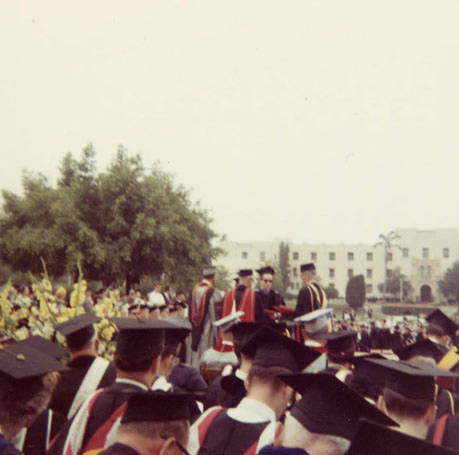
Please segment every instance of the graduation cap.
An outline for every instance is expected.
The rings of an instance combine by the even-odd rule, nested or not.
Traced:
[[[55,325],[56,330],[66,337],[68,347],[72,350],[78,350],[88,342],[95,334],[95,330],[93,324],[98,322],[101,320],[93,314],[88,312],[70,319],[64,322]]]
[[[331,310],[327,308],[325,309],[319,309],[305,314],[294,319],[297,322],[301,322],[304,326],[309,336],[317,336],[323,332],[328,333],[329,324],[329,320],[331,317]]]
[[[244,311],[237,311],[214,322],[213,325],[216,327],[221,329],[224,333],[230,330],[234,325],[239,323],[240,322],[240,318],[245,314]]]
[[[280,379],[302,395],[302,399],[294,405],[290,414],[303,425],[309,432],[339,436],[350,440],[354,436],[360,418],[367,418],[385,425],[396,426],[399,425],[334,376],[328,374],[318,373],[316,374],[305,374],[279,375]]]
[[[135,358],[153,356],[157,356],[162,352],[163,348],[166,328],[171,328],[171,323],[161,320],[156,320],[127,317],[110,318],[110,321],[116,325],[119,330],[116,346],[116,354],[122,357],[129,358],[133,357]]]
[[[240,278],[249,277],[253,275],[253,270],[251,269],[241,269],[240,271],[239,269],[238,276]]]
[[[261,276],[264,274],[270,274],[275,275],[275,271],[273,267],[269,266],[266,266],[261,268],[255,271]]]
[[[216,274],[217,270],[217,268],[213,266],[204,266],[202,270],[202,274],[204,277],[213,276]]]
[[[16,345],[23,345],[31,347],[49,356],[59,360],[67,355],[67,351],[59,345],[39,335],[35,335],[22,340],[17,342]]]
[[[426,317],[426,321],[441,328],[445,333],[451,336],[455,335],[458,327],[456,323],[443,313],[440,309],[436,309]]]
[[[190,407],[191,395],[183,393],[147,392],[142,392],[131,395],[127,402],[127,405],[120,424],[139,422],[164,422],[180,420],[190,420]]]
[[[308,263],[300,265],[300,270],[301,272],[308,271],[315,271],[316,269],[314,263]]]
[[[441,360],[444,354],[437,344],[433,342],[429,339],[425,338],[413,344],[405,346],[399,348],[394,350],[394,352],[398,357],[401,360],[407,361],[414,357],[419,356],[433,358],[437,364]]]
[[[353,357],[356,347],[355,340],[355,332],[349,331],[338,331],[340,332],[335,332],[323,334],[320,338],[327,340],[326,348],[327,352],[331,354],[344,360],[348,360],[349,358]]]
[[[398,393],[407,398],[428,400],[433,402],[435,395],[435,377],[447,377],[454,378],[459,376],[432,366],[416,364],[403,361],[399,361],[374,359],[368,359],[369,362],[383,368],[382,369],[385,379],[385,387]]]
[[[269,327],[261,327],[245,344],[242,348],[242,353],[253,357],[253,365],[264,367],[284,367],[293,372],[297,372],[301,371],[318,358],[322,354],[314,350],[283,335],[279,332]]]
[[[421,439],[413,437],[374,422],[365,419],[360,421],[355,435],[352,439],[350,447],[346,453],[348,455],[407,455],[411,454],[422,455],[448,455],[456,453],[444,447],[435,445]]]
[[[175,347],[182,343],[191,331],[191,323],[187,320],[183,318],[178,318],[172,317],[167,319],[164,323],[168,323],[169,327],[165,328],[165,345]]]
[[[16,380],[25,379],[46,374],[53,371],[61,371],[66,368],[54,358],[23,343],[15,343],[0,349],[0,372],[9,377]]]

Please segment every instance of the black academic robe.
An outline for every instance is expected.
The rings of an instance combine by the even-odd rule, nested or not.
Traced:
[[[258,439],[263,431],[269,423],[269,421],[258,423],[248,423],[235,420],[230,417],[224,411],[219,413],[210,426],[197,454],[200,455],[243,455]]]
[[[68,369],[61,372],[60,380],[55,389],[49,407],[64,416],[67,416],[74,398],[92,363],[95,357],[88,355],[78,357],[67,364]],[[114,365],[110,363],[97,388],[108,387],[114,383],[116,378],[116,370]]]
[[[261,321],[265,320],[264,312],[264,308],[262,302],[258,297],[257,299],[257,294],[254,290],[255,294],[255,321]],[[246,285],[239,285],[236,289],[235,296],[236,308],[239,308],[240,303],[243,295],[246,289]]]
[[[301,448],[296,448],[279,447],[267,446],[262,448],[258,454],[259,455],[308,455],[308,452]]]
[[[31,426],[27,430],[27,431],[22,450],[25,455],[43,455],[46,451],[46,440],[48,428],[48,416],[49,410],[45,410],[36,418]],[[52,412],[50,422],[50,442],[54,437],[63,427],[67,421],[65,417],[56,412]]]
[[[132,384],[115,382],[112,386],[109,387],[100,394],[93,406],[92,411],[88,419],[83,439],[82,448],[84,449],[96,432],[112,415],[116,411],[126,402],[133,393],[145,391],[142,387]],[[70,426],[73,420],[72,418],[64,427],[54,443],[48,451],[48,455],[61,455],[63,450]]]
[[[362,330],[360,334],[360,340],[358,344],[359,351],[362,352],[369,352],[371,348],[370,336],[368,332],[366,330]]]
[[[439,386],[437,397],[437,418],[438,418],[445,414],[455,414],[459,409],[459,397],[458,395],[447,390]]]
[[[321,308],[321,304],[318,298],[316,293],[310,284],[303,287],[300,291],[297,298],[297,303],[293,317],[298,317],[305,314]]]
[[[256,298],[257,304],[263,308],[264,315],[263,320],[266,321],[271,321],[272,319],[266,315],[265,310],[275,311],[281,306],[285,306],[284,300],[281,294],[271,289],[268,293],[265,293],[260,290],[256,290]]]
[[[140,455],[140,453],[131,447],[127,445],[120,443],[116,443],[99,453],[99,455]]]
[[[393,331],[395,332],[391,334],[391,346],[393,351],[402,347],[403,345],[402,336],[399,331]]]

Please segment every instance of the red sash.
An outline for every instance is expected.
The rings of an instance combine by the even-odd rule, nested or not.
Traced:
[[[205,306],[206,296],[208,291],[214,287],[210,284],[204,283],[198,283],[194,288],[192,292],[191,307],[191,321],[195,327],[199,327],[203,320],[205,313]],[[204,291],[198,304],[197,305],[196,298],[197,289],[201,287],[206,287]]]
[[[441,446],[443,441],[444,436],[447,422],[449,416],[447,413],[438,419],[435,425],[433,437],[433,444],[439,446]]]
[[[238,306],[236,309],[238,311],[243,311],[244,315],[241,316],[240,320],[244,322],[255,322],[255,292],[247,287],[244,291]],[[236,288],[233,288],[226,293],[223,304],[223,313],[222,317],[228,316],[232,313],[233,305],[233,301],[235,300]]]

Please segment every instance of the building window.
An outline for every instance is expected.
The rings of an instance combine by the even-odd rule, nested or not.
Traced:
[[[312,261],[316,261],[317,259],[317,253],[315,252],[311,252],[311,259]]]
[[[424,277],[424,266],[420,266],[419,271],[421,277]]]
[[[431,273],[432,271],[431,266],[427,266],[426,270],[427,278],[430,278],[431,277]]]
[[[373,285],[371,284],[366,284],[366,292],[367,294],[371,294],[373,291]]]
[[[366,272],[366,278],[368,279],[372,279],[373,276],[372,271],[373,273],[372,269],[367,269]]]
[[[335,283],[329,283],[329,288],[330,288],[334,289],[335,287]]]
[[[353,269],[348,269],[348,276],[350,279],[353,275]]]
[[[248,259],[248,252],[243,251],[242,254],[242,259]]]
[[[292,255],[292,259],[295,260],[299,260],[299,253],[297,252],[293,252]]]
[[[293,277],[297,277],[298,275],[297,271],[297,267],[293,267],[292,269],[293,275]]]
[[[347,253],[348,261],[353,261],[354,259],[354,254],[353,252],[349,252]]]
[[[334,278],[335,276],[335,270],[334,268],[330,268],[329,271],[329,276],[330,278]]]
[[[266,252],[262,251],[264,252],[260,252],[260,261],[266,261]]]
[[[408,258],[409,256],[409,249],[407,248],[403,248],[402,250],[402,254],[403,258]]]
[[[372,261],[373,259],[373,254],[372,252],[368,252],[367,251],[366,256],[367,261]]]
[[[336,256],[335,252],[329,252],[329,259],[330,261],[334,261],[336,257]]]
[[[392,270],[388,269],[386,271],[386,276],[387,278],[391,278],[392,276]]]
[[[387,261],[392,261],[393,259],[393,254],[392,252],[388,252],[387,255]]]
[[[449,248],[443,248],[443,257],[445,258],[449,258],[450,256],[450,252]]]
[[[429,257],[429,249],[427,248],[423,248],[422,251],[422,258],[424,259],[428,259]]]

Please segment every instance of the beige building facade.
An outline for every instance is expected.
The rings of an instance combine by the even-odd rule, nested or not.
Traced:
[[[340,297],[344,296],[347,283],[352,275],[363,274],[365,278],[367,297],[382,298],[377,286],[384,281],[385,274],[389,275],[398,267],[413,287],[411,299],[418,301],[443,300],[438,288],[438,283],[445,273],[459,258],[459,229],[438,229],[432,230],[396,229],[395,233],[399,236],[391,250],[388,255],[387,272],[385,270],[384,247],[373,244],[326,244],[294,243],[283,240],[289,244],[290,252],[289,262],[291,271],[290,276],[291,281],[290,292],[296,294],[301,287],[300,264],[314,261],[320,282],[323,287],[331,286],[337,289]],[[255,269],[267,263],[277,261],[280,241],[244,243],[223,241],[218,245],[227,253],[220,257],[217,264],[226,267],[234,276],[240,268],[250,268]]]

